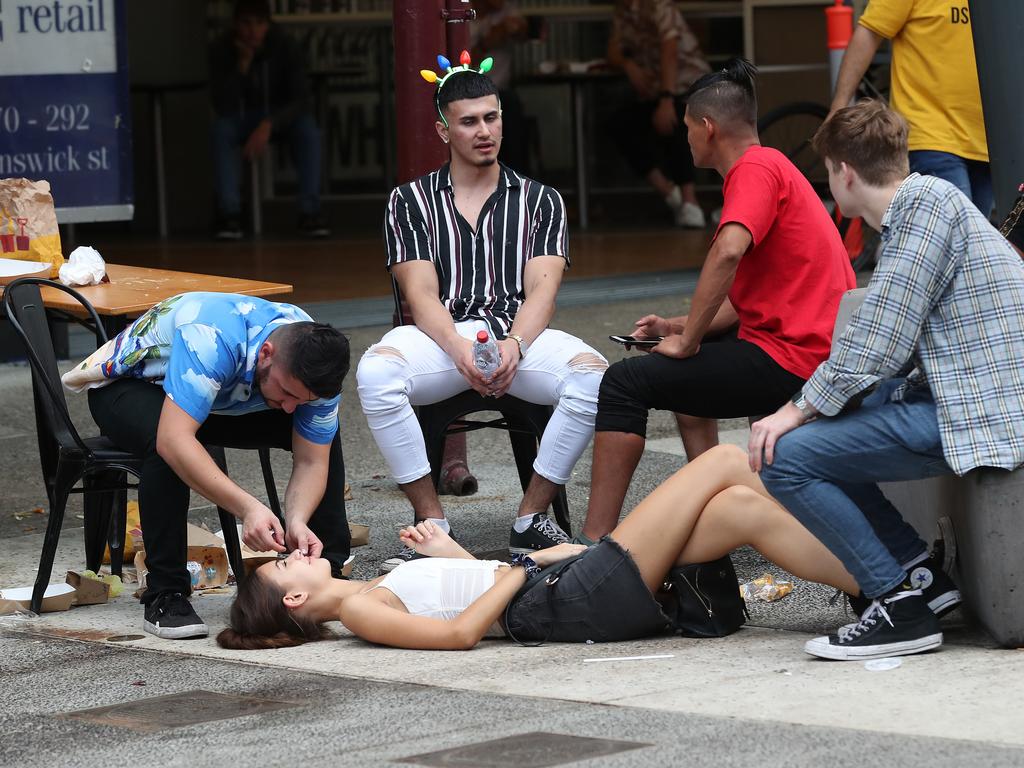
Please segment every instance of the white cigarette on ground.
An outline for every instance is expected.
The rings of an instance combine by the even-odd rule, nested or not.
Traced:
[[[656,655],[629,656],[625,657],[608,657],[584,659],[584,663],[601,662],[624,661],[649,660],[654,659],[674,658],[674,654],[660,654]]]

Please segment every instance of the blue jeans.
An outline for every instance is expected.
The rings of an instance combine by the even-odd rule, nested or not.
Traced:
[[[963,192],[987,218],[991,216],[994,200],[993,190],[989,163],[966,159],[951,153],[931,150],[917,150],[909,152],[910,171],[933,176],[947,180]]]
[[[903,402],[890,402],[891,394],[901,381],[893,380],[885,382],[858,409],[832,418],[819,418],[786,434],[777,442],[773,464],[762,469],[761,477],[768,491],[839,559],[868,598],[878,597],[898,587],[906,577],[904,565],[927,550],[926,544],[883,495],[876,483],[927,478],[953,473],[943,455],[934,400],[929,390],[923,387],[908,392]]]
[[[232,116],[219,116],[214,118],[211,133],[216,181],[216,193],[219,212],[225,216],[238,216],[241,209],[240,188],[241,148],[262,119],[262,115],[251,114]],[[272,140],[285,136],[290,146],[298,180],[298,209],[303,215],[319,213],[320,161],[321,156],[319,131],[312,116],[308,113],[299,115],[290,123],[275,130]]]

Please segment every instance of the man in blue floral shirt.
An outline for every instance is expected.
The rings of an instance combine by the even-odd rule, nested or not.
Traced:
[[[216,293],[187,293],[162,301],[62,378],[66,388],[78,392],[88,389],[90,409],[103,434],[119,447],[144,457],[139,487],[140,511],[148,568],[144,630],[163,638],[206,636],[208,629],[189,604],[190,578],[186,566],[186,521],[191,488],[243,521],[243,541],[255,551],[298,551],[310,558],[325,557],[337,574],[349,553],[350,537],[344,506],[344,467],[338,431],[338,405],[342,381],[349,367],[348,340],[333,327],[316,323],[298,307],[251,297]],[[285,528],[269,508],[225,476],[205,450],[204,444],[243,448],[276,447],[293,452],[293,471],[285,493]]]

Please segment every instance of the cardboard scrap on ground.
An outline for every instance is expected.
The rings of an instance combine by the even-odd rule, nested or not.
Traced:
[[[369,541],[369,526],[351,523],[349,525],[351,537],[351,546],[356,547],[368,545]]]
[[[75,588],[67,583],[62,584],[49,584],[45,590],[41,606],[42,613],[68,610],[74,602],[76,594]],[[0,590],[0,613],[22,610],[29,610],[33,587],[19,587]],[[13,611],[8,608],[10,604],[17,606]]]
[[[111,585],[104,581],[87,577],[75,571],[67,571],[66,582],[76,590],[75,605],[81,606],[107,603],[110,597]]]
[[[192,589],[197,590],[223,586],[228,581],[228,562],[222,539],[213,534],[192,524],[187,524],[187,567],[190,575]],[[136,552],[135,563],[139,581],[139,594],[145,590],[148,571],[145,562],[145,549]],[[142,545],[140,540],[136,545]]]

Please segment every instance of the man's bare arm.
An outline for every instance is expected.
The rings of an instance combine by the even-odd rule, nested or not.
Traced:
[[[719,312],[731,288],[740,261],[752,243],[752,236],[745,227],[737,223],[729,223],[722,227],[707,256],[697,284],[683,333],[683,345],[685,349],[696,348],[712,326],[713,322],[719,319]],[[726,319],[729,315],[723,315],[722,320]]]
[[[873,58],[883,38],[864,26],[858,24],[849,45],[843,57],[829,114],[849,105],[856,93],[858,86]]]
[[[218,506],[224,508],[243,521],[245,543],[258,551],[272,550],[283,551],[283,530],[273,513],[263,504],[231,480],[216,464],[196,436],[201,425],[169,398],[165,398],[157,430],[157,452],[179,478],[191,488]]]

